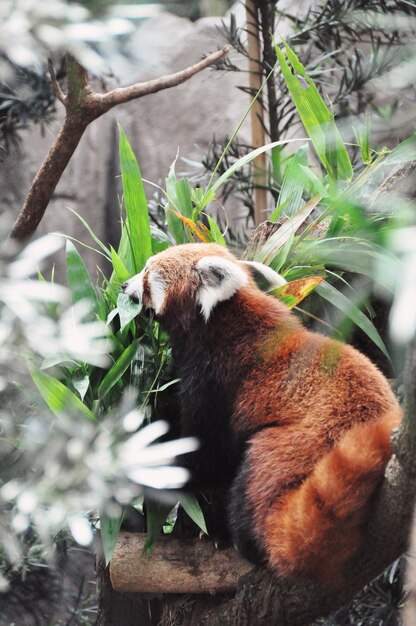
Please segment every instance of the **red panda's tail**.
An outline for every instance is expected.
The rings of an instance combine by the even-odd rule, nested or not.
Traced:
[[[391,430],[400,422],[400,414],[389,419],[384,418],[357,425],[347,432],[317,465],[311,474],[299,488],[277,501],[270,508],[264,521],[268,556],[270,565],[276,568],[280,575],[300,574],[311,575],[324,582],[339,581],[343,566],[359,549],[362,535],[362,526],[368,515],[371,497],[379,483],[391,453],[390,444]]]

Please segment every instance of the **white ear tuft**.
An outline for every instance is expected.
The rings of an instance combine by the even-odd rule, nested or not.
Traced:
[[[268,266],[256,261],[241,261],[250,271],[253,277],[260,289],[267,290],[279,287],[287,283],[287,281],[278,273]]]
[[[229,299],[241,288],[248,282],[248,277],[244,270],[236,263],[220,256],[206,256],[199,260],[196,265],[196,269],[200,277],[201,285],[198,290],[196,300],[201,306],[201,310],[206,322],[208,320],[211,313],[214,308],[218,303]]]
[[[164,306],[166,294],[166,286],[163,280],[158,272],[154,270],[151,270],[148,275],[148,283],[150,292],[151,306],[154,310],[156,314],[159,314],[162,310]]]

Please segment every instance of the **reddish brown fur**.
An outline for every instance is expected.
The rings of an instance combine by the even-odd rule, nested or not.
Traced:
[[[221,247],[209,245],[188,245],[174,248],[154,257],[153,264],[167,279],[166,306],[161,317],[174,340],[187,330],[186,341],[189,354],[202,347],[209,352],[224,384],[234,391],[231,421],[233,431],[250,437],[246,461],[249,465],[247,496],[252,513],[254,534],[267,553],[270,565],[282,574],[311,574],[327,581],[336,579],[349,559],[359,548],[371,498],[378,485],[390,454],[390,433],[401,417],[401,412],[387,381],[369,360],[351,347],[306,330],[284,305],[259,291],[252,280],[228,301],[217,306],[207,324],[203,322],[195,304],[195,294],[199,284],[192,268],[203,255],[220,255],[238,261]]]

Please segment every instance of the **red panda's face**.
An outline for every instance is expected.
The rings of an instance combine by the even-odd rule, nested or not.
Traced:
[[[141,301],[146,308],[153,309],[157,316],[164,316],[171,313],[181,315],[184,310],[189,315],[197,310],[207,322],[216,305],[220,302],[228,300],[249,283],[254,286],[251,276],[253,268],[267,277],[270,283],[281,284],[285,281],[271,269],[256,263],[240,262],[224,248],[215,244],[185,244],[170,248],[150,258],[141,272],[124,283],[122,287],[125,293],[135,300]]]

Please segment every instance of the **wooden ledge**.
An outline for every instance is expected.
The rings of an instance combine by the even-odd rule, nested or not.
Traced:
[[[110,578],[114,590],[120,592],[194,594],[208,593],[212,594],[228,592],[236,589],[238,579],[252,570],[254,566],[240,557],[234,547],[219,551],[210,540],[197,538],[181,539],[165,536],[159,537],[150,558],[142,555],[146,537],[144,533],[121,532],[110,565]]]

